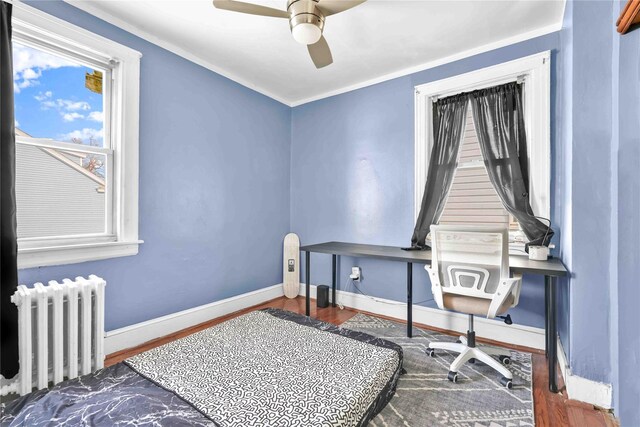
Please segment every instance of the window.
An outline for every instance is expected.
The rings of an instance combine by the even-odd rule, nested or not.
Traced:
[[[137,221],[139,53],[21,4],[14,7],[13,30],[14,85],[16,128],[16,186],[19,268],[69,263],[136,254],[138,249]]]
[[[530,172],[530,199],[534,215],[550,218],[550,90],[549,51],[416,87],[415,103],[416,125],[415,176],[415,218],[418,216],[426,180],[433,135],[431,119],[433,102],[437,99],[455,94],[498,85],[517,80],[524,83],[524,110]],[[440,222],[446,224],[506,224],[510,229],[511,240],[516,248],[524,242],[524,237],[515,220],[505,209],[490,181],[484,165],[473,122],[471,106],[469,106],[465,131],[459,154],[458,165],[447,201]]]
[[[110,138],[104,138],[104,130],[110,123],[104,112],[111,99],[110,87],[102,84],[111,80],[111,67],[108,63],[89,66],[55,53],[49,53],[35,43],[27,44],[15,42],[13,46],[16,123],[16,193],[18,228],[18,238],[25,244],[55,237],[87,236],[108,238],[113,236],[111,203],[113,194],[112,176],[113,152]]]
[[[458,165],[448,197],[447,201],[439,222],[443,224],[485,224],[508,225],[510,221],[510,215],[504,208],[502,203],[490,180],[484,164],[476,132],[474,125],[471,106],[468,106],[464,135],[458,155]]]

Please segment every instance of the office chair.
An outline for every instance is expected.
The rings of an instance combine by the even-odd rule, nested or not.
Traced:
[[[460,354],[449,367],[448,379],[453,382],[457,382],[459,368],[469,360],[471,364],[478,360],[488,365],[502,374],[501,383],[508,388],[512,388],[512,374],[504,365],[510,364],[510,351],[494,347],[476,345],[473,324],[475,314],[489,318],[502,317],[510,325],[510,316],[504,316],[508,309],[517,305],[521,288],[521,276],[509,278],[509,265],[508,234],[507,228],[483,226],[461,226],[431,225],[432,261],[431,266],[425,266],[431,280],[433,296],[440,309],[469,314],[469,328],[466,336],[461,336],[457,343],[443,342],[431,342],[426,352],[434,358],[436,349],[451,351]]]

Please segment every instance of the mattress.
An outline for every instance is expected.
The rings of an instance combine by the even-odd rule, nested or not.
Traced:
[[[213,425],[221,427],[284,426],[364,426],[381,410],[393,396],[402,367],[402,349],[397,344],[362,333],[352,331],[282,310],[268,309],[249,313],[135,356],[122,363],[87,376],[61,384],[48,391],[39,391],[7,404],[1,424],[38,426],[67,424],[114,425]]]

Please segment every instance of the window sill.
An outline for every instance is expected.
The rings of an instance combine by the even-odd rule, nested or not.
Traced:
[[[138,254],[138,247],[143,242],[142,240],[130,241],[105,242],[34,248],[24,248],[18,250],[18,269],[77,263],[134,255]]]

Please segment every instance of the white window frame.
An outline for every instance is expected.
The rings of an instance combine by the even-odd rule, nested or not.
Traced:
[[[93,236],[67,236],[39,239],[18,239],[18,269],[83,262],[137,254],[139,244],[143,242],[138,238],[138,177],[139,155],[139,103],[140,53],[132,49],[107,39],[21,3],[15,2],[13,12],[12,25],[14,41],[26,43],[30,41],[49,45],[52,51],[71,51],[89,61],[93,60],[97,63],[110,63],[112,80],[105,82],[105,88],[111,86],[111,101],[104,113],[110,115],[110,129],[105,128],[105,140],[110,139],[113,153],[111,176],[108,182],[112,184],[111,193],[106,202],[111,208],[107,214],[109,235]],[[64,143],[51,142],[57,149]],[[46,139],[37,143],[46,145]],[[73,144],[69,144],[69,149],[73,149]]]
[[[530,201],[534,215],[550,219],[551,210],[550,135],[550,50],[540,53],[456,76],[420,85],[415,86],[415,163],[414,220],[418,218],[427,177],[430,153],[433,146],[433,104],[437,99],[461,93],[508,83],[515,81],[524,81],[523,104],[529,164]]]

